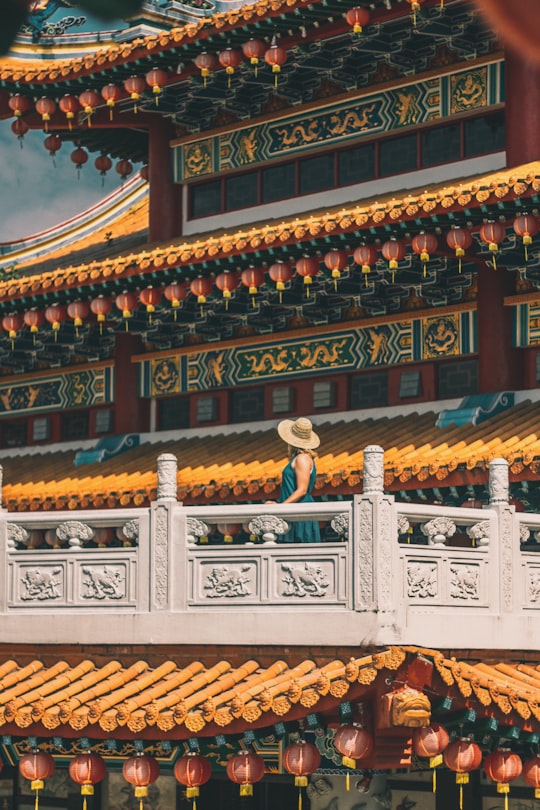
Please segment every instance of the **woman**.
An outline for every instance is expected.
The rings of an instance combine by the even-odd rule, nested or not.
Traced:
[[[315,455],[314,450],[319,446],[320,440],[318,436],[313,430],[311,421],[303,416],[295,420],[286,419],[280,422],[277,429],[279,435],[288,445],[289,461],[282,473],[281,493],[278,503],[310,503],[314,501],[311,493],[316,480]],[[282,543],[313,543],[321,541],[318,523],[313,521],[291,521],[291,527],[289,531],[283,538]]]

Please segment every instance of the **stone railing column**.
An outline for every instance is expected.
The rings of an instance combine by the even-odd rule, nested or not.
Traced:
[[[489,464],[489,504],[497,513],[497,546],[491,540],[490,547],[492,553],[497,547],[499,559],[499,576],[500,612],[505,613],[510,613],[514,611],[516,594],[515,579],[520,569],[519,555],[520,551],[519,528],[515,516],[515,507],[509,504],[509,465],[505,458],[495,458]]]
[[[509,500],[509,473],[508,462],[503,458],[495,458],[490,462],[489,469],[489,501],[491,506],[502,504],[508,504]]]
[[[172,562],[172,544],[174,509],[177,503],[177,458],[171,454],[163,454],[158,457],[157,464],[157,482],[156,501],[151,504],[151,536],[150,553],[151,575],[151,603],[150,607],[151,611],[171,610],[171,579],[173,567]]]
[[[363,495],[354,497],[353,514],[353,609],[358,612],[377,612],[377,642],[390,643],[399,640],[396,636],[396,616],[399,585],[395,579],[399,567],[397,529],[395,529],[394,498],[384,493],[384,450],[379,446],[374,445],[364,448],[364,472]]]

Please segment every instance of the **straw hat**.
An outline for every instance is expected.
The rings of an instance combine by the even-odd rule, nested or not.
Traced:
[[[286,419],[281,421],[278,425],[277,430],[280,437],[288,444],[293,447],[303,449],[314,449],[318,447],[320,443],[320,438],[313,430],[311,421],[305,417],[300,417],[296,420]]]

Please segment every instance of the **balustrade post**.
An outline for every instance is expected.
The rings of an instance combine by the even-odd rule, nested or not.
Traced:
[[[396,576],[398,569],[398,545],[395,521],[394,498],[384,493],[384,450],[379,446],[373,445],[364,448],[364,475],[362,495],[354,497],[353,510],[353,609],[358,612],[375,612],[377,617],[377,637],[369,640],[384,643],[398,642],[396,614],[399,597],[399,584]]]
[[[519,525],[515,518],[515,507],[509,503],[509,466],[507,460],[503,458],[495,458],[489,464],[489,505],[497,512],[497,545],[490,541],[490,549],[497,548],[499,557],[500,597],[500,613],[512,613],[515,608],[517,581],[520,569],[520,562],[519,558],[520,550]]]
[[[156,501],[151,504],[150,562],[151,570],[151,602],[150,609],[154,611],[171,610],[172,586],[172,546],[174,510],[177,503],[177,458],[171,454],[163,454],[158,457],[157,464],[157,480]]]

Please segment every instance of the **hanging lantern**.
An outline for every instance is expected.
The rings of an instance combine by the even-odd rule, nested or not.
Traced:
[[[109,83],[101,89],[101,95],[109,109],[109,117],[112,122],[113,119],[113,110],[116,104],[124,95],[123,89],[113,83]]]
[[[509,783],[520,776],[523,768],[523,764],[519,755],[508,749],[501,748],[489,754],[484,761],[484,772],[487,777],[496,783],[498,793],[504,794],[504,798],[505,810],[508,810],[508,803]]]
[[[17,118],[12,122],[11,127],[12,132],[16,135],[19,140],[21,148],[23,147],[23,139],[29,130],[29,126],[23,118]]]
[[[37,101],[35,106],[36,110],[41,116],[44,126],[45,131],[48,132],[48,122],[56,110],[57,106],[56,102],[51,98],[44,96]]]
[[[532,243],[533,237],[539,232],[539,226],[537,218],[535,216],[527,214],[523,214],[515,218],[513,225],[514,230],[517,235],[521,237],[523,242],[526,262],[528,260],[528,248]]]
[[[56,304],[54,304],[46,308],[44,315],[46,320],[50,323],[55,335],[55,341],[59,330],[62,322],[66,320],[67,314],[66,307]]]
[[[407,0],[411,6],[411,10],[413,18],[413,25],[416,26],[417,20],[417,15],[421,9],[421,4],[420,0]]]
[[[78,180],[80,177],[80,170],[84,164],[88,161],[88,153],[81,147],[77,147],[70,155],[71,160],[75,165],[77,170],[77,174]]]
[[[70,777],[73,781],[81,786],[81,794],[83,797],[83,810],[87,809],[87,796],[94,795],[94,785],[102,781],[106,774],[106,764],[102,757],[94,753],[87,752],[79,755],[73,758],[69,765],[69,773]]]
[[[160,772],[160,768],[156,759],[148,755],[142,754],[130,758],[123,763],[122,774],[125,780],[135,787],[134,796],[140,800],[139,809],[143,810],[143,800],[148,794],[148,786],[157,780]]]
[[[32,309],[24,313],[23,318],[25,325],[29,327],[31,333],[35,335],[39,330],[40,327],[44,324],[45,318],[44,313],[40,310],[36,309]]]
[[[257,294],[258,290],[265,282],[265,273],[261,268],[249,267],[241,273],[241,281],[244,286],[248,287],[249,293],[252,297],[252,304],[255,308],[255,295]]]
[[[348,10],[345,16],[348,24],[352,27],[355,34],[361,33],[365,25],[369,22],[370,16],[369,9],[358,6]]]
[[[21,776],[30,781],[31,790],[35,791],[35,810],[38,810],[38,806],[39,790],[43,789],[44,785],[44,780],[52,776],[55,770],[55,763],[53,757],[49,754],[39,750],[34,751],[23,755],[19,761],[18,769]]]
[[[54,157],[61,147],[63,142],[59,135],[55,134],[49,134],[44,141],[44,146],[52,157]]]
[[[496,269],[496,258],[495,254],[498,252],[500,243],[504,240],[506,233],[505,225],[500,222],[491,221],[483,224],[480,229],[480,236],[483,242],[487,243],[490,252],[493,253],[493,268]]]
[[[242,52],[231,48],[232,47],[227,47],[226,49],[218,54],[218,60],[221,66],[225,68],[226,73],[228,77],[228,88],[231,84],[231,77],[234,73],[236,68],[242,63],[243,56]]]
[[[278,75],[281,70],[281,68],[287,60],[287,51],[278,45],[274,36],[271,45],[266,51],[264,56],[266,63],[272,67],[272,70],[275,75],[275,87],[278,83]]]
[[[134,107],[134,114],[138,111],[137,103],[140,99],[146,88],[146,83],[143,78],[135,75],[133,75],[124,81],[124,87],[131,99],[135,102]]]
[[[342,764],[349,768],[356,768],[356,761],[364,758],[370,755],[373,749],[373,738],[371,732],[360,724],[354,723],[341,725],[336,731],[333,742],[336,749],[342,756]],[[346,785],[348,791],[349,789],[349,772],[347,772]]]
[[[94,529],[94,536],[93,540],[99,548],[104,548],[110,546],[114,543],[116,536],[114,529],[102,527]]]
[[[209,277],[198,276],[190,282],[190,292],[197,297],[197,303],[201,305],[206,303],[209,295],[211,295],[213,288],[213,280]]]
[[[104,185],[104,179],[107,173],[112,167],[112,160],[104,153],[103,153],[97,157],[94,162],[94,166],[99,172],[102,178],[102,185]]]
[[[68,126],[71,131],[72,128],[72,122],[77,112],[82,108],[78,98],[69,94],[65,94],[59,101],[59,109],[65,114],[68,121]]]
[[[116,172],[120,175],[122,182],[131,174],[133,170],[133,166],[130,161],[125,159],[121,159],[116,163],[115,168]]]
[[[102,96],[95,90],[88,89],[79,95],[79,102],[84,112],[88,117],[87,119],[89,128],[91,125],[91,117],[94,113],[96,109],[102,102]]]
[[[233,782],[240,785],[240,796],[249,796],[253,795],[253,784],[260,781],[264,777],[265,767],[263,758],[252,751],[245,750],[230,758],[227,763],[226,768],[227,777]]]
[[[534,756],[523,763],[523,769],[522,773],[523,779],[526,783],[526,784],[535,789],[535,799],[540,799],[540,753]]]
[[[147,164],[143,165],[139,171],[140,177],[144,180],[148,182],[149,178],[149,167]]]
[[[212,775],[212,768],[210,760],[196,751],[185,754],[176,761],[173,770],[175,778],[178,782],[186,787],[186,798],[193,800],[193,810],[196,810],[196,799],[199,795],[199,787],[209,781]]]
[[[422,231],[411,239],[411,245],[413,252],[418,254],[423,265],[423,276],[426,277],[426,267],[427,263],[430,259],[430,254],[436,251],[438,245],[438,241],[435,235],[428,233]]]
[[[298,806],[298,810],[302,810],[302,787],[306,787],[308,783],[308,776],[313,773],[319,768],[321,761],[321,756],[317,748],[311,743],[300,740],[287,746],[283,752],[283,766],[287,772],[295,776],[295,784],[299,789]]]
[[[152,91],[155,96],[156,106],[158,106],[159,96],[163,93],[163,88],[167,83],[168,75],[165,70],[158,68],[154,68],[146,73],[145,80],[148,85],[152,88]]]
[[[472,244],[473,240],[472,235],[468,229],[459,227],[456,227],[447,233],[446,240],[449,247],[455,251],[455,254],[458,259],[458,265],[459,273],[461,273],[462,265],[462,258],[465,254],[465,252]]]
[[[31,99],[23,95],[19,94],[14,94],[16,95],[11,96],[9,100],[8,105],[14,115],[18,118],[31,109],[33,105]]]
[[[295,265],[296,272],[304,278],[304,285],[306,285],[306,297],[309,297],[310,293],[309,291],[314,277],[320,272],[320,265],[319,261],[316,257],[304,256],[298,260]]]
[[[73,321],[78,336],[78,328],[83,325],[83,320],[88,317],[90,309],[88,302],[76,301],[67,305],[67,316]]]
[[[282,303],[282,293],[286,286],[290,281],[292,277],[292,268],[289,262],[279,261],[271,265],[268,272],[270,278],[276,285],[276,289],[279,293],[279,302]]]
[[[469,772],[476,769],[480,766],[482,759],[482,752],[479,746],[467,738],[460,738],[449,744],[443,753],[443,759],[444,763],[448,768],[456,773],[456,782],[459,786],[459,809],[463,810],[463,785],[469,783]]]
[[[164,289],[164,296],[171,304],[174,311],[174,320],[176,320],[176,310],[180,307],[182,302],[186,297],[189,290],[189,284],[185,281],[180,282],[176,282],[169,285]]]
[[[117,296],[115,300],[116,307],[122,312],[122,316],[125,321],[125,326],[127,332],[128,330],[128,320],[132,315],[133,310],[137,308],[138,301],[136,293],[129,293],[125,291]]]
[[[241,524],[232,524],[218,523],[217,526],[218,531],[223,537],[224,543],[233,543],[234,536],[240,532],[242,527]]]
[[[225,300],[226,309],[228,309],[228,304],[233,292],[237,289],[238,283],[238,274],[226,270],[218,275],[216,278],[215,283],[217,287],[222,293],[222,295]]]
[[[371,271],[371,266],[376,264],[378,257],[378,252],[375,245],[367,245],[360,245],[353,251],[353,260],[357,265],[361,266],[362,273],[365,277],[365,286],[368,286],[368,275]]]
[[[207,78],[211,72],[215,71],[219,66],[219,60],[212,54],[204,51],[197,55],[194,61],[195,66],[200,70],[200,74],[203,79],[203,84],[206,88]]]
[[[100,295],[90,302],[90,309],[92,313],[96,315],[96,319],[100,326],[100,334],[102,334],[103,324],[106,320],[107,315],[112,311],[112,302],[110,298],[107,298],[102,295]]]
[[[341,275],[342,271],[348,267],[348,262],[349,258],[346,251],[337,249],[333,249],[323,256],[323,261],[326,268],[331,271],[331,275],[334,281],[334,289],[337,290],[337,283]]]
[[[432,781],[433,793],[436,789],[436,767],[442,764],[443,760],[442,754],[449,744],[449,736],[445,728],[437,722],[433,722],[428,726],[416,728],[413,731],[412,743],[413,751],[417,756],[429,759],[429,765],[433,770],[433,777]]]
[[[24,323],[22,315],[17,314],[3,316],[2,323],[2,328],[7,332],[11,341],[12,350],[14,347],[14,341],[18,333],[22,328]]]
[[[406,251],[404,243],[392,237],[391,239],[383,243],[381,250],[384,258],[389,262],[389,268],[392,272],[391,280],[393,284],[395,276],[395,270],[398,269],[399,262],[405,257]]]
[[[246,59],[249,59],[250,63],[254,68],[255,78],[258,74],[258,67],[260,60],[264,57],[267,47],[263,41],[252,38],[242,44],[242,51]]]
[[[142,290],[139,295],[139,301],[146,307],[146,311],[148,315],[148,321],[150,325],[152,322],[152,313],[154,313],[157,306],[161,303],[162,297],[162,291],[158,288],[148,287]]]

